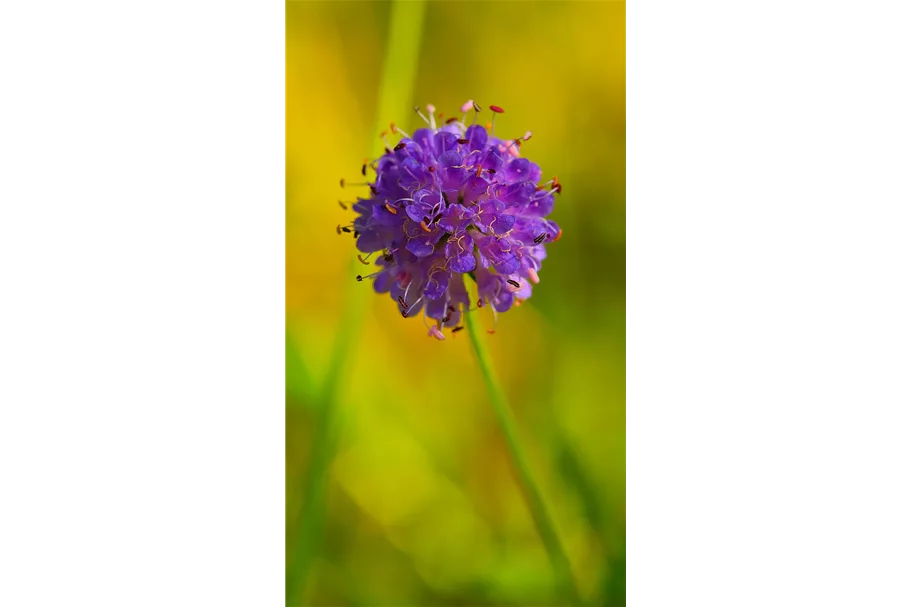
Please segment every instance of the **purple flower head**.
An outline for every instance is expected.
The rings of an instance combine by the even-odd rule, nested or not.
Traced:
[[[430,128],[417,129],[411,136],[392,124],[392,131],[403,137],[394,147],[387,144],[385,155],[361,168],[365,176],[369,165],[376,171],[376,180],[362,184],[370,187],[371,197],[358,199],[352,208],[358,215],[352,224],[337,230],[354,233],[358,250],[369,255],[359,257],[364,264],[376,252],[377,271],[358,280],[372,279],[377,293],[389,293],[404,318],[423,315],[430,336],[443,340],[442,327],[459,331],[462,313],[489,306],[497,313],[506,311],[531,296],[532,284],[537,284],[546,244],[559,239],[563,230],[547,218],[562,187],[556,177],[539,185],[542,173],[538,165],[520,156],[520,145],[531,137],[531,131],[516,139],[503,140],[493,136],[493,123],[489,130],[476,122],[480,107],[471,100],[462,106],[462,118],[451,118],[438,128],[433,106],[427,106],[429,118],[415,108]],[[480,299],[472,303],[462,281],[466,272],[476,281]],[[467,125],[466,115],[474,108],[474,123]],[[504,111],[496,106],[490,106],[495,115]],[[428,325],[427,317],[436,321]]]

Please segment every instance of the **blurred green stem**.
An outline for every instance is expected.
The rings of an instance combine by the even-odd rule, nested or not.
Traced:
[[[533,520],[555,570],[558,588],[566,592],[569,599],[573,604],[579,604],[580,600],[573,578],[570,563],[561,543],[552,519],[547,509],[519,438],[516,422],[505,393],[496,376],[480,325],[475,316],[465,312],[463,316],[488,391],[493,408],[505,439]],[[463,279],[469,294],[469,301],[479,301],[476,283],[465,274]]]
[[[351,275],[339,328],[330,359],[329,369],[318,395],[319,412],[316,422],[309,466],[303,485],[303,499],[296,538],[289,538],[289,545],[294,552],[293,557],[289,554],[286,588],[286,600],[289,605],[299,605],[315,557],[319,551],[326,508],[326,499],[330,469],[334,456],[339,433],[338,393],[352,345],[357,343],[357,337],[372,289],[353,280],[362,268],[352,252]],[[413,106],[414,83],[418,66],[425,7],[423,0],[404,1],[398,0],[391,5],[375,125],[371,135],[371,157],[379,157],[384,149],[378,134],[389,120],[409,115]],[[357,160],[361,155],[352,155]]]

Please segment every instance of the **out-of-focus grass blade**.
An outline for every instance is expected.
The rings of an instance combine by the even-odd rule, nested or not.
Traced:
[[[327,373],[317,400],[318,417],[309,470],[304,479],[304,501],[299,519],[297,539],[288,539],[286,583],[286,601],[288,605],[298,605],[303,599],[303,592],[312,560],[319,548],[325,515],[325,505],[330,465],[333,459],[339,431],[336,411],[341,374],[357,336],[372,291],[351,281],[346,291],[345,305]],[[414,103],[412,98],[419,59],[425,7],[423,0],[407,2],[402,0],[391,3],[389,23],[374,131],[371,135],[370,148],[374,158],[383,151],[383,143],[376,137],[390,117],[407,116]],[[359,266],[352,252],[352,274],[356,274]]]

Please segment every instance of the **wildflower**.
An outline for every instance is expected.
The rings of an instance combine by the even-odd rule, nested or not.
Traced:
[[[437,127],[434,106],[427,106],[428,116],[414,109],[428,125],[409,135],[393,123],[390,130],[403,136],[393,148],[387,143],[385,154],[369,164],[376,172],[375,181],[358,184],[370,187],[371,197],[358,199],[351,207],[358,215],[352,225],[339,229],[354,231],[357,249],[366,254],[382,253],[376,259],[377,272],[356,279],[372,279],[377,293],[389,293],[404,318],[422,314],[430,336],[443,340],[442,328],[458,329],[463,312],[491,306],[494,317],[531,296],[532,284],[537,284],[546,244],[563,234],[557,224],[545,218],[554,208],[554,194],[563,190],[556,177],[538,186],[542,173],[536,164],[520,156],[520,146],[531,137],[531,132],[510,140],[499,139],[476,121],[481,107],[472,100],[461,106],[462,116]],[[466,272],[477,282],[480,300],[471,302],[461,277]],[[475,110],[474,122],[466,127],[468,111]],[[497,106],[490,106],[495,117],[505,111]],[[367,264],[370,255],[358,259]]]

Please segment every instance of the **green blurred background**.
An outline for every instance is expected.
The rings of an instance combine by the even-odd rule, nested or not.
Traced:
[[[377,139],[376,117],[391,5],[378,2],[287,2],[286,79],[287,572],[290,605],[557,605],[565,602],[555,589],[554,574],[524,500],[464,331],[441,342],[428,338],[421,320],[402,318],[390,297],[374,295],[370,283],[356,284],[353,239],[336,235],[335,226],[353,218],[336,201],[353,199],[359,190],[338,188],[340,176],[355,182]],[[476,3],[431,2],[426,5],[413,97],[394,115],[383,117],[410,132],[423,123],[409,108],[430,103],[450,117],[467,98],[504,107],[496,131],[508,137],[534,131],[521,154],[541,165],[546,179],[556,174],[565,188],[551,217],[563,227],[563,238],[550,246],[532,299],[502,315],[495,335],[485,336],[518,420],[520,433],[570,561],[580,594],[590,605],[625,603],[625,4],[620,2],[530,2]],[[334,399],[324,391],[336,337],[345,325],[351,329]],[[358,299],[354,321],[341,311]],[[326,473],[314,485],[313,464]]]

